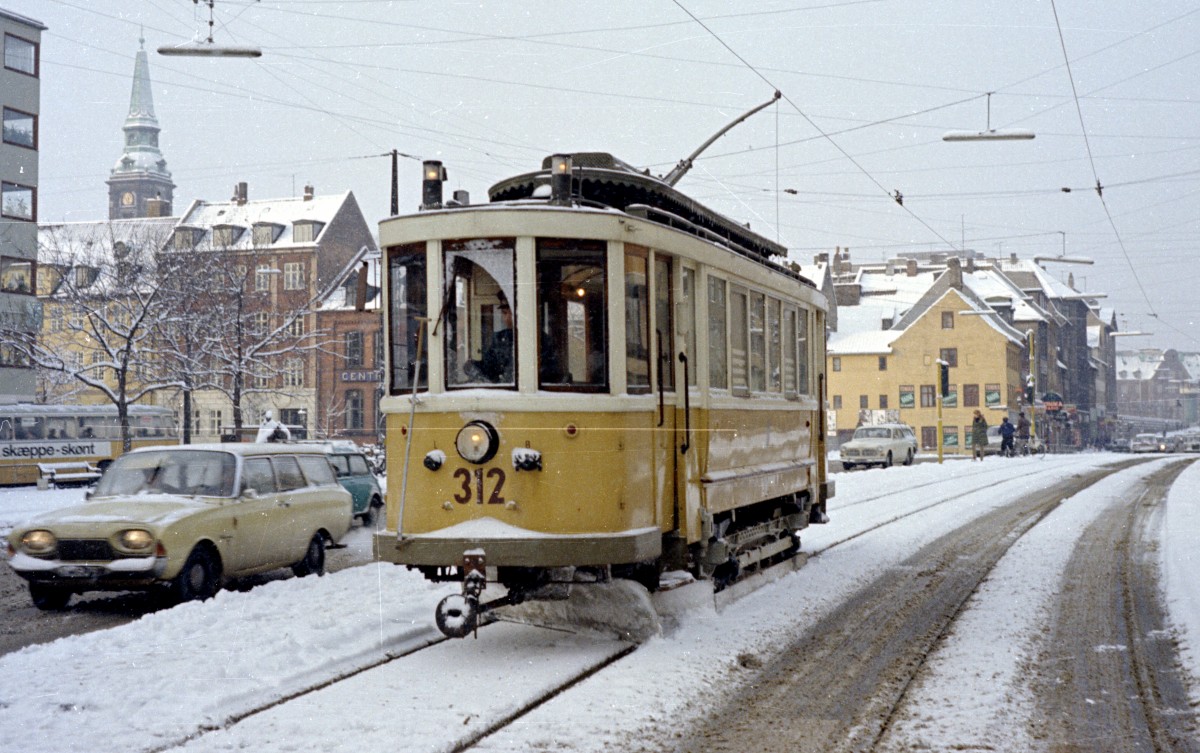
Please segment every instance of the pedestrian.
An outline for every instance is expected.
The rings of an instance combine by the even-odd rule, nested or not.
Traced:
[[[984,449],[988,443],[987,431],[988,427],[987,423],[979,409],[975,410],[971,430],[972,428],[973,459],[982,461],[984,456]]]
[[[1000,450],[1000,455],[1006,455],[1010,457],[1014,455],[1014,436],[1016,432],[1016,427],[1008,420],[1007,416],[1003,417],[998,430],[1002,438]]]

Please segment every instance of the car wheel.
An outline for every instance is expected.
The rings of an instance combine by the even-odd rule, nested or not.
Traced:
[[[316,533],[310,541],[304,557],[292,566],[293,573],[299,577],[303,577],[314,574],[323,576],[325,572],[325,541],[321,533]]]
[[[213,597],[220,588],[219,568],[212,554],[204,548],[196,548],[191,552],[182,569],[171,584],[177,601],[181,603],[194,600],[205,600]]]
[[[883,467],[893,467],[893,456],[891,450],[887,454],[885,462]]]
[[[46,611],[59,611],[65,609],[71,598],[72,594],[69,590],[37,583],[30,583],[29,590],[33,603],[38,609]]]
[[[912,465],[914,459],[913,452],[910,448],[906,454],[905,460],[903,464],[906,466]]]
[[[377,497],[373,497],[370,501],[366,510],[361,517],[364,527],[371,528],[375,528],[379,518],[379,513],[383,505],[382,501]]]
[[[842,466],[844,471],[850,471],[856,468],[854,464],[843,461]]]

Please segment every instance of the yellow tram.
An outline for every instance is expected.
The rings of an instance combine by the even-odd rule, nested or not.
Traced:
[[[563,596],[572,581],[627,576],[655,589],[662,571],[687,570],[722,587],[743,572],[793,555],[805,526],[826,521],[826,499],[834,494],[825,465],[825,298],[783,260],[787,249],[696,203],[666,181],[639,171],[604,152],[548,157],[540,169],[493,185],[489,204],[442,203],[442,164],[427,162],[422,211],[385,220],[379,226],[387,273],[385,321],[389,361],[382,409],[387,418],[388,520],[373,544],[379,559],[418,568],[431,580],[463,580],[463,590],[438,606],[437,623],[448,635],[465,635],[477,623],[481,593],[492,577],[508,588],[503,603]]]

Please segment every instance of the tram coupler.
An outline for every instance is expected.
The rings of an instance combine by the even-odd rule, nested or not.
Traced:
[[[479,597],[486,586],[486,555],[482,549],[464,551],[462,565],[463,577],[461,593],[448,596],[441,600],[435,610],[435,621],[440,631],[449,638],[461,638],[477,630],[480,615],[494,607],[490,603],[480,608]]]

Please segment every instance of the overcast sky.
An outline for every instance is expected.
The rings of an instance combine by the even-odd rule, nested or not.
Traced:
[[[420,159],[441,158],[449,171],[449,190],[464,189],[481,202],[489,186],[509,175],[538,168],[542,157],[557,151],[603,150],[661,175],[727,122],[780,90],[784,98],[714,143],[678,187],[791,248],[796,260],[847,245],[856,261],[880,260],[911,250],[972,249],[991,255],[1091,257],[1095,266],[1047,265],[1060,279],[1073,272],[1077,288],[1106,295],[1122,330],[1154,333],[1121,341],[1121,347],[1172,347],[1200,352],[1197,239],[1200,228],[1200,7],[1186,0],[1133,3],[1122,0],[761,0],[752,4],[711,0],[216,0],[216,42],[262,47],[259,60],[166,58],[153,51],[207,32],[207,11],[190,0],[0,0],[0,7],[43,21],[39,220],[98,220],[107,216],[107,176],[119,157],[139,34],[145,34],[162,149],[176,184],[175,211],[180,214],[192,199],[227,200],[237,181],[248,181],[251,199],[299,195],[308,182],[321,194],[353,190],[372,228],[390,211],[390,149],[413,156],[401,162],[400,209],[409,212],[419,203]],[[990,124],[992,129],[1031,129],[1034,141],[947,143],[940,138],[949,130],[982,131]]]

